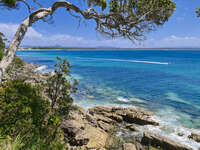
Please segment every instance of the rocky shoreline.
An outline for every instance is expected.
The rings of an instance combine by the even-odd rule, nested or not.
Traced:
[[[159,123],[151,118],[156,115],[151,112],[145,111],[137,107],[134,108],[136,109],[130,108],[112,107],[112,108],[101,106],[97,106],[93,108],[86,110],[78,106],[77,106],[75,110],[71,111],[69,118],[63,119],[61,126],[65,134],[65,138],[70,150],[193,150],[193,148],[187,146],[187,145],[177,142],[155,133],[148,131],[141,131],[139,127],[150,125],[155,127],[159,127]],[[39,66],[31,64],[24,62],[23,67],[13,69],[12,73],[7,74],[5,78],[10,79],[20,78],[27,82],[34,84],[39,83],[47,78],[51,73],[40,74],[35,71]],[[187,137],[191,140],[196,142],[200,144],[200,133],[192,133]],[[125,137],[120,135],[120,133],[124,132],[130,133],[135,136],[129,136]],[[178,136],[182,136],[181,132]],[[200,147],[197,149],[200,150]]]
[[[70,113],[70,119],[64,120],[63,121],[61,126],[65,133],[66,139],[69,139],[69,146],[71,150],[78,149],[83,150],[87,150],[91,149],[96,150],[114,149],[125,150],[154,150],[158,149],[167,150],[193,150],[186,145],[184,145],[152,132],[144,132],[140,135],[130,138],[124,139],[116,134],[120,129],[128,130],[128,132],[138,133],[140,132],[137,126],[151,125],[155,126],[159,126],[158,122],[152,120],[151,118],[153,114],[151,112],[143,111],[137,107],[136,109],[115,107],[111,108],[106,107],[102,106],[98,106],[85,110],[80,107]],[[197,135],[195,136],[198,140]],[[195,140],[195,138],[192,139]]]

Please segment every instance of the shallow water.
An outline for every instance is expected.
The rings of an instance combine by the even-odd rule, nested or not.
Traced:
[[[190,50],[186,51],[163,51],[159,50],[117,51],[72,51],[50,50],[43,51],[20,51],[16,54],[26,61],[37,64],[47,66],[47,71],[51,71],[53,68],[53,64],[56,60],[56,56],[68,59],[73,66],[72,71],[73,76],[79,80],[79,90],[75,96],[75,103],[87,108],[96,105],[104,105],[109,106],[113,105],[126,106],[140,106],[148,110],[152,111],[161,116],[162,120],[176,126],[183,126],[183,127],[200,129],[200,51],[194,51]]]

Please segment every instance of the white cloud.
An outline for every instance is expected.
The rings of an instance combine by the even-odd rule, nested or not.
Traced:
[[[21,45],[40,46],[51,46],[60,45],[66,47],[97,47],[101,46],[106,47],[200,47],[200,39],[199,37],[195,37],[189,36],[181,37],[174,35],[157,40],[155,39],[149,39],[142,44],[141,45],[135,44],[135,45],[128,40],[124,39],[103,39],[103,37],[100,39],[85,39],[84,37],[80,37],[71,35],[63,34],[56,34],[48,36],[40,33],[34,29],[35,28],[30,27]],[[4,33],[8,39],[12,39],[17,29],[18,25],[16,24],[10,24],[0,23],[0,31]]]
[[[188,36],[184,36],[180,37],[182,36],[171,35],[171,36],[165,38],[158,41],[158,43],[154,44],[158,46],[156,47],[200,47],[200,38],[198,37]]]
[[[14,35],[17,30],[18,26],[17,24],[10,24],[0,23],[0,31],[4,33],[5,34],[7,38],[11,39]],[[28,30],[27,35],[26,33],[26,38],[41,38],[42,36],[43,35],[33,29],[31,26]]]

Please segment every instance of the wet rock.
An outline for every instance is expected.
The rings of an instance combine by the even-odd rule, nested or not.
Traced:
[[[143,114],[145,113],[140,112],[132,113],[134,112],[129,113],[129,111],[124,117],[124,121],[128,122],[129,123],[134,123],[140,125],[153,125],[157,126],[160,124],[156,122],[151,119],[149,115]]]
[[[109,117],[112,119],[118,122],[122,122],[123,121],[123,117],[119,115],[113,114]]]
[[[126,127],[128,129],[132,131],[137,131],[136,127],[135,126],[131,124],[127,124]]]
[[[131,143],[125,143],[124,145],[123,143],[123,147],[122,150],[137,150],[135,145]]]
[[[113,121],[120,122],[124,121],[128,123],[134,123],[140,125],[154,125],[156,126],[160,124],[151,119],[152,113],[145,111],[141,111],[140,109],[122,108],[116,108],[118,107],[111,108],[107,108],[102,106],[99,106],[89,109],[89,113],[92,114],[96,114],[102,116],[103,116],[104,120],[108,120],[106,119],[109,118],[113,120]]]
[[[187,146],[176,142],[164,137],[157,134],[156,134],[149,132],[145,132],[143,137],[142,140],[142,144],[146,145],[150,145],[154,147],[160,147],[161,149],[168,150],[191,150],[193,149]]]
[[[176,135],[181,136],[185,135],[183,134],[185,133],[179,133]]]
[[[200,134],[190,133],[192,134],[187,137],[190,139],[192,139],[197,142],[200,143]]]

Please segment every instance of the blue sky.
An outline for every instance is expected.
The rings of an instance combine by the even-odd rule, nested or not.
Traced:
[[[64,9],[59,9],[54,15],[54,24],[48,24],[41,21],[34,24],[32,28],[30,28],[21,46],[25,45],[36,46],[52,46],[59,45],[69,47],[73,46],[78,47],[95,47],[99,46],[118,47],[200,47],[200,18],[197,18],[195,12],[195,8],[200,7],[200,0],[173,0],[176,2],[177,6],[175,13],[173,15],[165,25],[157,29],[158,30],[147,35],[147,40],[139,44],[135,44],[131,43],[128,39],[110,39],[103,36],[95,31],[95,23],[91,21],[84,23],[83,21],[78,28],[78,20],[69,15]],[[17,28],[17,27],[21,22],[28,14],[28,12],[23,5],[17,10],[8,10],[0,8],[0,31],[4,33],[11,40]],[[82,8],[85,8],[84,2],[81,0],[75,2]],[[45,5],[47,6],[55,0],[48,1],[42,0],[40,1],[45,1]]]

